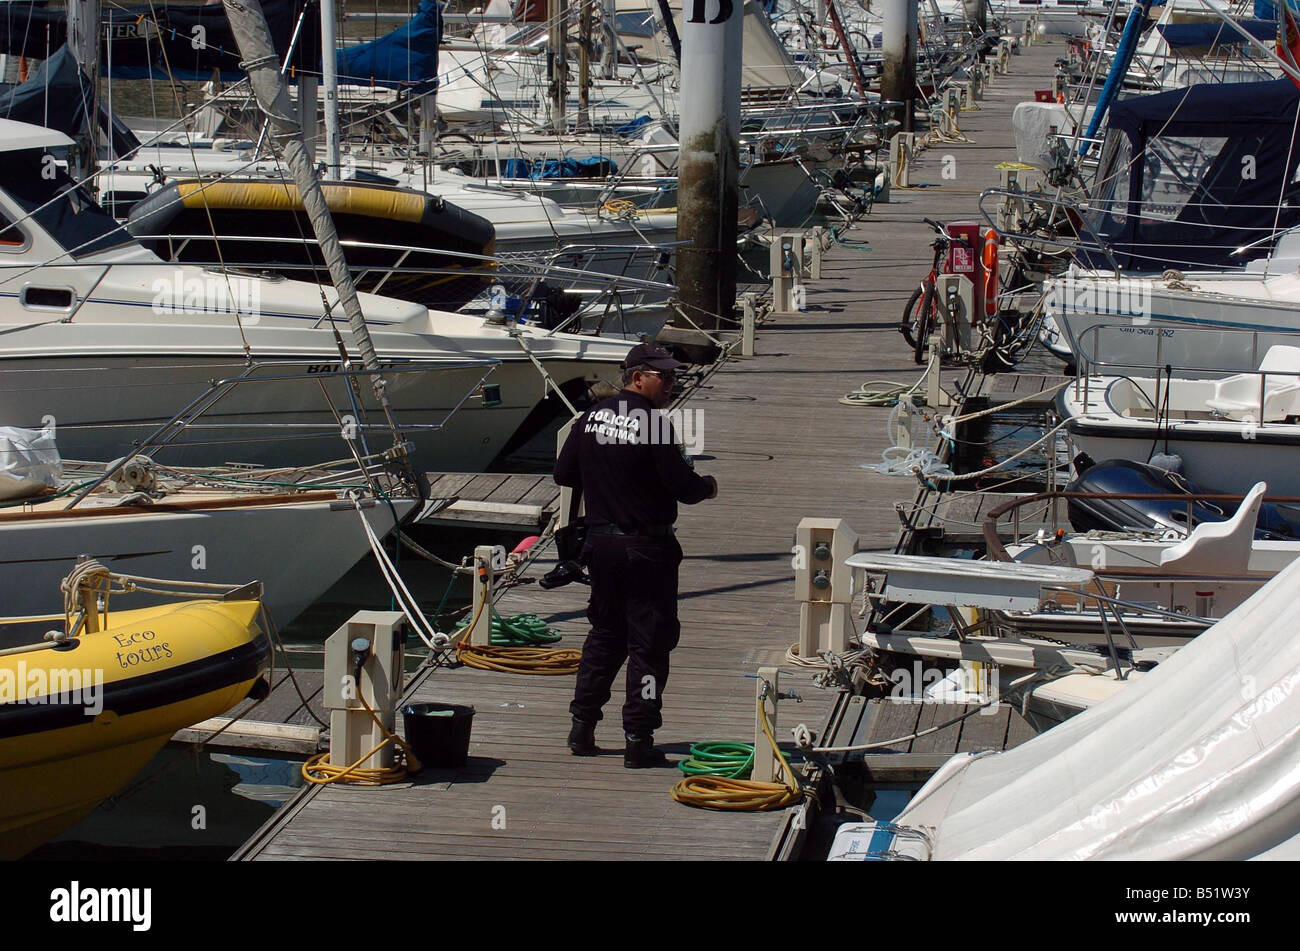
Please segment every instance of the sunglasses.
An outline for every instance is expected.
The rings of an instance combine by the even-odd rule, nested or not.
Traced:
[[[676,371],[671,370],[665,371],[652,369],[648,369],[641,372],[656,374],[666,383],[674,382],[677,378]]]

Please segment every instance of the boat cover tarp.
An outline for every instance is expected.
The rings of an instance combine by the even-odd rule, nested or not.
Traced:
[[[67,46],[58,49],[31,74],[25,83],[0,92],[0,117],[55,129],[75,138],[87,127],[93,92],[88,78],[79,67],[75,58]],[[124,124],[109,115],[102,103],[97,111],[100,129],[111,132],[113,150],[118,157],[125,157],[139,147],[139,141]]]
[[[56,447],[54,429],[33,430],[0,425],[0,500],[10,500],[30,497],[39,493],[57,488],[62,478],[61,458]]]
[[[101,73],[107,76],[111,58],[113,79],[167,79],[169,73],[178,80],[207,81],[218,70],[225,81],[243,79],[238,50],[222,4],[172,5],[161,3],[102,7],[102,19],[105,24],[105,45],[101,53]],[[65,43],[67,35],[66,12],[63,8],[50,9],[35,3],[0,2],[0,52],[32,59],[44,59]],[[299,0],[263,0],[261,5],[278,54],[283,58],[300,16]],[[314,68],[319,62],[319,30],[318,7],[309,7],[293,62],[299,68]]]
[[[1200,84],[1151,95],[1119,100],[1111,107],[1101,175],[1121,182],[1123,169],[1108,164],[1108,156],[1115,154],[1116,137],[1124,136],[1134,159],[1128,163],[1128,195],[1115,195],[1112,210],[1097,226],[1123,270],[1159,272],[1170,266],[1239,267],[1251,256],[1233,256],[1232,251],[1300,223],[1300,187],[1295,180],[1300,157],[1296,116],[1300,92],[1289,78],[1261,82]],[[1188,144],[1203,140],[1222,140],[1195,177],[1195,187],[1172,217],[1153,207],[1150,197],[1158,171],[1168,180],[1188,175],[1177,163],[1188,154]],[[1110,258],[1093,248],[1081,247],[1078,254],[1092,267],[1110,268]],[[1267,246],[1258,247],[1256,254],[1267,253]],[[1162,148],[1151,148],[1158,138]]]
[[[1278,6],[1270,0],[1254,0],[1254,16],[1258,19],[1271,21],[1276,23],[1278,16]],[[1300,14],[1300,0],[1288,0],[1288,5],[1294,14]]]
[[[1300,571],[1297,560],[1235,610],[1146,675],[1111,698],[1012,750],[988,754],[959,754],[943,766],[895,820],[901,826],[932,829],[935,859],[1125,859],[1129,860],[1244,859],[1275,849],[1300,834],[1300,636],[1300,600],[1295,597]],[[1296,854],[1292,844],[1277,854]]]
[[[514,158],[507,160],[503,166],[503,177],[507,178],[540,180],[547,179],[580,179],[605,178],[617,171],[617,164],[610,159],[602,156],[592,156],[587,158],[541,159],[531,161],[526,159]]]
[[[371,41],[342,49],[337,54],[337,66],[340,82],[418,87],[412,93],[418,93],[421,87],[433,88],[436,83],[439,45],[442,31],[442,18],[439,0],[421,0],[416,13],[409,21],[388,34]]]
[[[1208,47],[1224,44],[1246,43],[1241,34],[1220,20],[1201,23],[1177,23],[1161,24],[1157,27],[1167,44],[1173,49]],[[1236,21],[1238,25],[1258,40],[1267,42],[1275,39],[1277,32],[1276,16],[1270,20],[1252,19]]]

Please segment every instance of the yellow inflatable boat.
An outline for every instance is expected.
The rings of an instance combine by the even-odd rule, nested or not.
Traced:
[[[178,730],[227,711],[251,694],[268,662],[269,648],[257,621],[261,604],[257,600],[191,601],[110,613],[98,619],[100,629],[58,642],[20,643],[33,622],[0,622],[0,859],[18,858],[75,823],[106,798],[123,788]]]

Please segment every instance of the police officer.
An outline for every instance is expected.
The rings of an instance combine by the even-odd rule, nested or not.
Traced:
[[[632,348],[623,364],[623,390],[591,407],[573,428],[560,453],[554,475],[556,483],[583,492],[588,533],[584,554],[592,581],[588,615],[592,628],[584,645],[570,712],[573,720],[567,744],[575,756],[597,755],[594,732],[620,667],[627,661],[626,692],[622,713],[626,742],[624,765],[630,769],[670,765],[664,753],[653,746],[653,733],[661,724],[662,695],[669,674],[669,654],[678,642],[680,631],[677,609],[678,570],[683,553],[672,531],[679,503],[694,504],[717,495],[716,479],[698,476],[686,461],[667,416],[661,413],[671,396],[679,363],[661,345],[643,344]]]

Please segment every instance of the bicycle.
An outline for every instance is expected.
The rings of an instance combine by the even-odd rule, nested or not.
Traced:
[[[964,236],[955,239],[949,236],[941,223],[929,218],[921,219],[934,230],[937,236],[931,243],[934,253],[932,267],[917,289],[913,291],[905,305],[899,329],[904,338],[913,349],[915,361],[918,365],[925,363],[925,351],[932,328],[947,314],[946,302],[942,313],[937,298],[937,278],[941,272],[941,263],[955,240],[970,248],[970,243]]]

